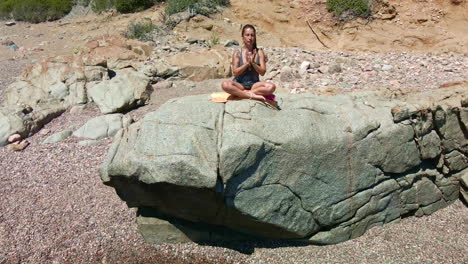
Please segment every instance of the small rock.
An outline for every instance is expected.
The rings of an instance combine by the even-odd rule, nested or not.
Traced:
[[[202,25],[202,28],[207,29],[205,30],[211,31],[213,28],[213,24],[210,23]]]
[[[52,135],[46,138],[41,144],[47,144],[54,143],[62,141],[67,138],[71,135],[73,131],[69,130],[66,130],[59,132]]]
[[[382,70],[381,66],[377,64],[373,64],[375,65],[372,65],[372,69],[376,71],[378,71]]]
[[[303,61],[300,66],[299,70],[299,74],[302,75],[306,74],[308,69],[310,68],[311,63],[308,61]]]
[[[21,140],[22,139],[20,135],[18,134],[14,134],[12,135],[8,138],[8,142],[11,143],[13,143]]]
[[[224,46],[226,47],[239,46],[239,45],[238,41],[234,40],[229,40],[225,42]]]
[[[8,48],[14,50],[15,51],[19,49],[19,47],[15,44],[7,46]]]
[[[198,43],[198,40],[194,38],[189,37],[191,38],[189,38],[185,41],[190,44],[194,44]]]
[[[50,130],[48,129],[41,129],[38,133],[39,135],[44,136],[49,134],[50,132]]]
[[[154,90],[164,89],[168,89],[172,87],[173,86],[173,82],[171,81],[164,80],[162,81],[161,81],[157,83],[152,86]]]
[[[292,70],[289,66],[285,66],[281,69],[280,80],[283,82],[288,82],[292,80],[293,79],[293,75]]]
[[[374,71],[374,70],[373,66],[368,65],[364,67],[363,66],[362,71],[366,72],[370,72]]]
[[[329,67],[327,66],[321,66],[318,68],[318,72],[319,72],[324,74],[329,72]]]
[[[189,20],[197,23],[199,23],[205,21],[206,21],[207,17],[202,15],[197,15],[193,17]]]
[[[317,62],[316,62],[312,64],[311,64],[310,68],[317,69],[321,66],[321,64]]]
[[[389,65],[385,64],[387,65],[383,65],[381,69],[383,70],[381,71],[392,71],[393,70],[393,66]]]
[[[11,46],[16,44],[12,41],[10,40],[4,40],[6,41],[2,41],[1,44],[1,45],[6,46]]]
[[[328,71],[330,74],[337,73],[338,73],[342,72],[342,68],[341,68],[340,64],[335,64],[331,66]]]
[[[20,151],[24,150],[28,145],[29,147],[30,142],[26,140],[24,140],[20,142],[18,141],[12,144],[8,145],[7,149],[11,151]]]

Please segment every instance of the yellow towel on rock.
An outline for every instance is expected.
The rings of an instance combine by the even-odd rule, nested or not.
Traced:
[[[239,98],[233,96],[225,92],[215,92],[211,94],[211,100],[212,102],[221,103],[225,103],[229,101],[239,100]]]
[[[241,98],[237,97],[236,97],[225,92],[215,92],[211,94],[211,100],[212,102],[221,103],[225,103],[231,101],[243,100]],[[262,102],[266,105],[266,106],[275,110],[279,110],[279,108],[277,102],[273,100],[266,100]]]

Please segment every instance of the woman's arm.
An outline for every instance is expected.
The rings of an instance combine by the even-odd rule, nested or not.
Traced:
[[[266,72],[266,66],[265,55],[262,49],[259,49],[257,55],[259,58],[260,65],[256,64],[256,61],[255,63],[256,56],[252,56],[251,63],[251,64],[255,70],[256,70],[259,75],[264,76],[264,75]]]
[[[233,53],[232,60],[232,64],[231,66],[233,75],[236,77],[240,76],[243,72],[247,70],[247,69],[250,65],[249,61],[245,61],[243,65],[239,66],[238,65],[240,60],[240,56],[242,56],[241,52],[239,50],[235,50]]]

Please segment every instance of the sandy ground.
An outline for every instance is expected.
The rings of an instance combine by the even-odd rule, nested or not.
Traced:
[[[77,139],[71,138],[57,144],[43,145],[39,144],[46,136],[70,127],[75,128],[100,113],[92,105],[80,115],[72,115],[67,112],[46,126],[47,134],[37,134],[30,138],[32,144],[24,152],[14,153],[0,147],[0,259],[0,264],[9,263],[468,263],[468,209],[459,201],[428,217],[404,219],[400,222],[374,228],[359,238],[333,246],[314,246],[281,241],[259,242],[245,242],[211,245],[183,244],[147,245],[137,231],[134,209],[128,209],[111,188],[103,186],[96,171],[104,159],[111,140],[103,140],[99,146],[79,147]],[[421,62],[426,58],[424,52],[438,53],[456,52],[456,56],[428,57],[431,78],[422,78],[428,82],[442,83],[444,74],[450,78],[446,82],[466,79],[467,31],[467,2],[454,6],[447,1],[413,1],[409,6],[402,0],[392,1],[399,13],[394,20],[359,21],[348,24],[335,24],[324,8],[324,0],[263,1],[232,0],[232,7],[206,21],[214,25],[210,31],[198,25],[183,23],[175,29],[181,41],[188,37],[207,38],[218,36],[222,41],[238,36],[240,24],[252,23],[258,26],[260,45],[275,47],[299,47],[315,51],[326,51],[311,32],[304,20],[309,20],[321,39],[335,51],[375,53],[389,51],[407,53],[394,55],[396,59]],[[66,18],[60,21],[37,24],[18,23],[10,28],[0,23],[0,42],[8,40],[15,42],[22,50],[17,52],[0,45],[0,101],[2,89],[12,82],[24,66],[50,56],[73,53],[74,49],[93,37],[108,33],[125,32],[128,22],[143,17],[149,17],[155,22],[161,19],[161,7],[157,6],[140,14],[122,15],[111,13]],[[196,85],[189,89],[181,86],[156,91],[158,96],[152,98],[151,104],[130,113],[137,120],[145,113],[155,110],[168,99],[188,94],[204,94],[219,86],[219,80],[210,85]],[[372,58],[368,64],[350,69],[347,75],[366,73],[365,67],[372,66]],[[383,73],[388,80],[398,79],[397,74],[403,76],[406,68],[402,67],[393,73]],[[376,54],[375,60],[390,61],[393,55]],[[382,79],[379,72],[370,77],[370,82]],[[285,60],[282,49],[277,56],[280,61]],[[428,70],[421,70],[418,74],[429,74]],[[431,67],[431,62],[444,64]],[[411,80],[417,85],[421,85],[420,80]],[[321,55],[316,57],[317,61],[323,61]],[[417,17],[413,16],[416,10],[420,11]],[[315,83],[323,83],[321,77]],[[411,81],[406,79],[401,86]],[[325,61],[335,59],[328,56]]]

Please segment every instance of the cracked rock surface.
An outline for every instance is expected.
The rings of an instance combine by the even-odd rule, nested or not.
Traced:
[[[298,239],[320,244],[333,244],[360,236],[370,228],[398,220],[403,217],[428,215],[458,199],[461,177],[467,173],[468,161],[467,155],[468,141],[466,117],[467,86],[431,91],[430,97],[422,92],[398,99],[389,99],[377,92],[366,92],[325,97],[313,95],[286,95],[279,98],[282,111],[274,111],[259,102],[247,100],[218,104],[210,102],[208,96],[190,96],[169,101],[157,111],[147,114],[143,119],[118,133],[101,170],[101,177],[106,184],[114,187],[119,195],[131,207],[139,207],[139,225],[146,240],[156,243],[193,240],[198,241],[232,238],[253,236],[286,239]]]

